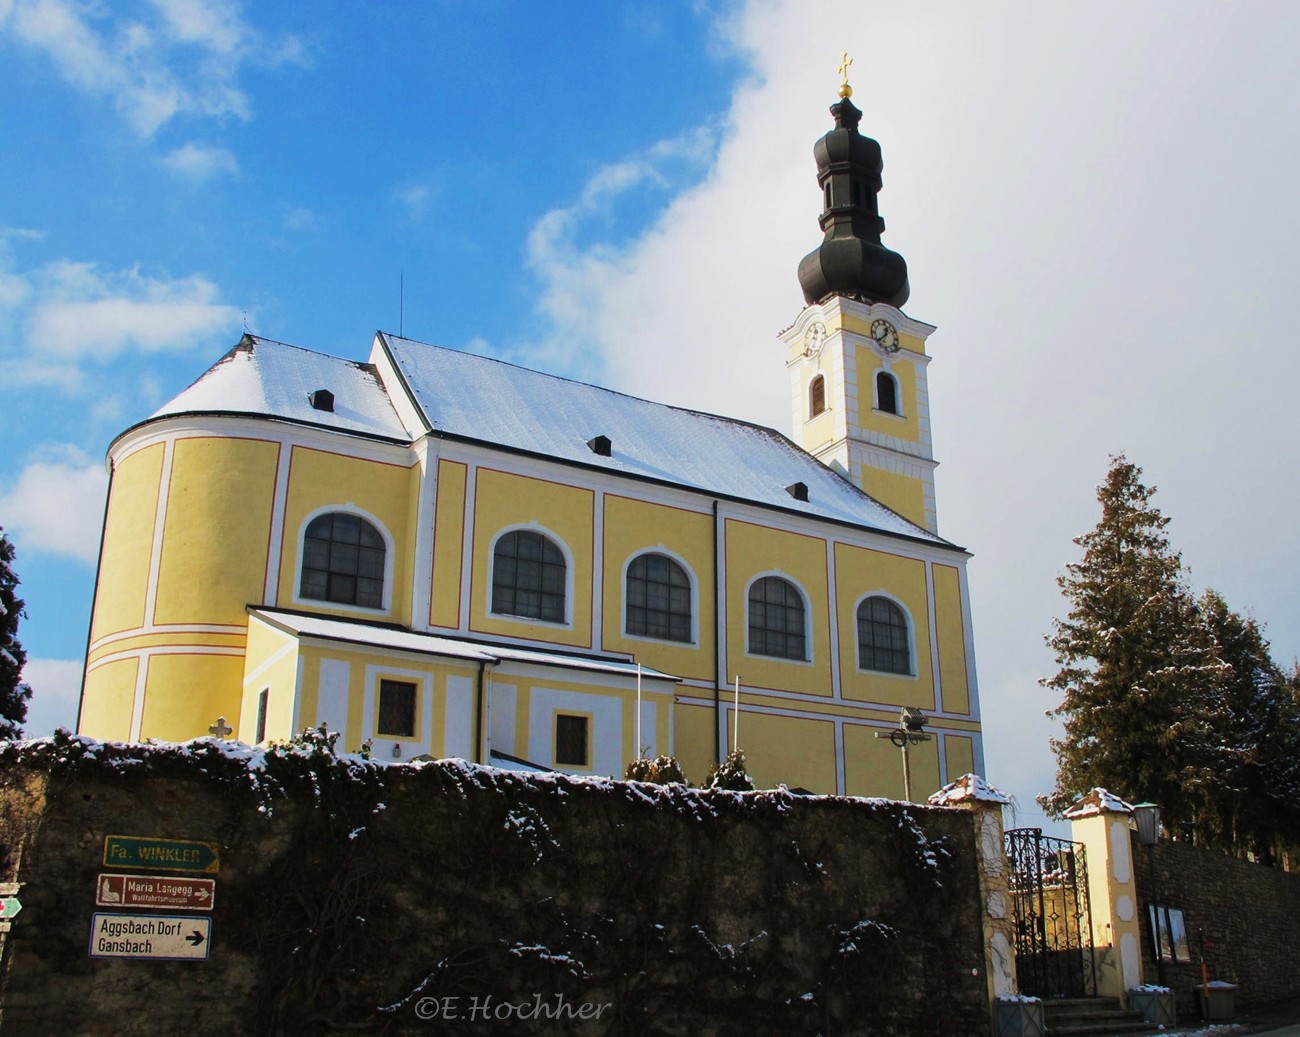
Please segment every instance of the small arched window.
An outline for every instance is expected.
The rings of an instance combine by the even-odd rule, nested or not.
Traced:
[[[305,533],[299,597],[375,609],[382,609],[386,546],[383,537],[374,525],[354,514],[343,512],[332,512],[317,516],[308,526]]]
[[[857,610],[859,665],[862,669],[909,676],[913,673],[909,626],[906,614],[896,603],[882,596],[873,596],[862,600]]]
[[[563,553],[549,538],[532,530],[515,530],[502,535],[494,547],[491,612],[495,613],[558,623],[566,622],[566,602],[567,566]]]
[[[802,595],[791,582],[780,577],[770,576],[756,580],[749,589],[748,602],[748,650],[751,654],[798,660],[807,660],[806,609]]]
[[[692,642],[692,609],[690,580],[684,568],[670,557],[659,553],[648,552],[633,559],[628,567],[626,581],[626,633],[633,635],[687,643]]]
[[[897,383],[892,374],[881,370],[876,376],[877,410],[895,415],[899,413],[898,402],[898,390]]]
[[[819,373],[812,380],[809,386],[809,411],[810,417],[814,417],[826,411],[825,392],[825,377]]]

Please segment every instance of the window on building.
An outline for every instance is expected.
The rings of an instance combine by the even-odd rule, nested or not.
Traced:
[[[807,660],[806,610],[802,594],[792,583],[778,576],[760,578],[750,586],[748,602],[748,649],[751,654],[798,660]]]
[[[896,604],[883,596],[873,596],[865,599],[858,605],[857,618],[859,653],[859,665],[862,669],[888,673],[909,675],[913,672],[908,621],[904,611]]]
[[[687,643],[692,642],[692,608],[690,580],[684,568],[671,558],[659,553],[645,553],[632,560],[628,567],[626,581],[626,633],[633,635]]]
[[[381,679],[380,683],[376,734],[386,737],[411,738],[415,736],[416,685],[409,682]]]
[[[532,530],[515,530],[501,536],[496,543],[493,562],[492,613],[535,619],[557,623],[565,623],[566,561],[558,547],[548,538]]]
[[[585,767],[589,765],[589,716],[558,713],[555,717],[555,742],[554,761],[557,766],[574,766]]]
[[[259,692],[254,744],[259,744],[265,740],[266,736],[267,716],[269,700],[269,689],[264,689]]]
[[[890,373],[882,371],[876,375],[877,409],[883,412],[894,414],[899,414],[898,401],[898,389],[896,380]]]
[[[354,514],[335,512],[317,516],[307,527],[303,551],[300,597],[340,604],[379,609],[383,607],[383,590],[386,548],[384,538],[372,524]]]
[[[825,377],[819,374],[812,379],[809,388],[809,409],[810,417],[814,417],[826,411],[825,392]]]

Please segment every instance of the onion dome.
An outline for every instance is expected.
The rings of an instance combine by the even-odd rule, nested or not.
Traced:
[[[842,99],[829,108],[836,125],[813,146],[818,168],[818,182],[823,192],[824,208],[818,220],[825,234],[822,244],[799,263],[798,275],[807,304],[814,304],[836,294],[870,302],[885,302],[901,308],[910,294],[905,258],[881,245],[880,236],[886,226],[878,211],[877,195],[881,187],[882,155],[878,142],[857,132],[862,113],[850,101],[847,87],[841,90]]]

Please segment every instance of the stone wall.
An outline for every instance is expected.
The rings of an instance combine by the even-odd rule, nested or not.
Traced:
[[[989,1032],[974,825],[966,812],[881,801],[797,797],[783,791],[744,794],[501,772],[449,760],[396,766],[335,757],[328,742],[263,752],[208,739],[178,747],[106,745],[68,738],[0,747],[0,880],[21,882],[21,905],[0,960],[0,1033],[9,1034],[321,1034],[338,1031],[392,1034],[828,1035],[881,1034],[964,1037]],[[108,834],[211,841],[221,848],[207,960],[163,961],[91,957],[94,902]]]
[[[1181,843],[1162,840],[1154,849],[1157,903],[1183,911],[1193,962],[1164,962],[1165,984],[1175,990],[1180,1016],[1193,1017],[1198,1010],[1191,988],[1202,981],[1197,930],[1203,930],[1207,946],[1205,955],[1210,978],[1238,983],[1237,1005],[1263,1004],[1300,996],[1300,876]],[[1147,907],[1153,900],[1150,850],[1138,843],[1134,833],[1132,849],[1139,901],[1143,975],[1151,983],[1158,977]]]

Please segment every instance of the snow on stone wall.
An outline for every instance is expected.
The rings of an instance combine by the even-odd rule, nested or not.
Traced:
[[[670,1035],[975,1034],[988,1029],[973,824],[964,812],[875,800],[798,797],[782,790],[735,793],[500,771],[453,761],[396,765],[335,756],[329,740],[266,752],[207,739],[179,746],[126,746],[65,739],[0,746],[0,881],[19,881],[21,903],[3,957],[3,1022],[16,1032],[224,1034],[435,1033]],[[213,910],[207,961],[92,957],[91,915],[128,911],[95,904],[109,834],[202,841],[220,847]]]

